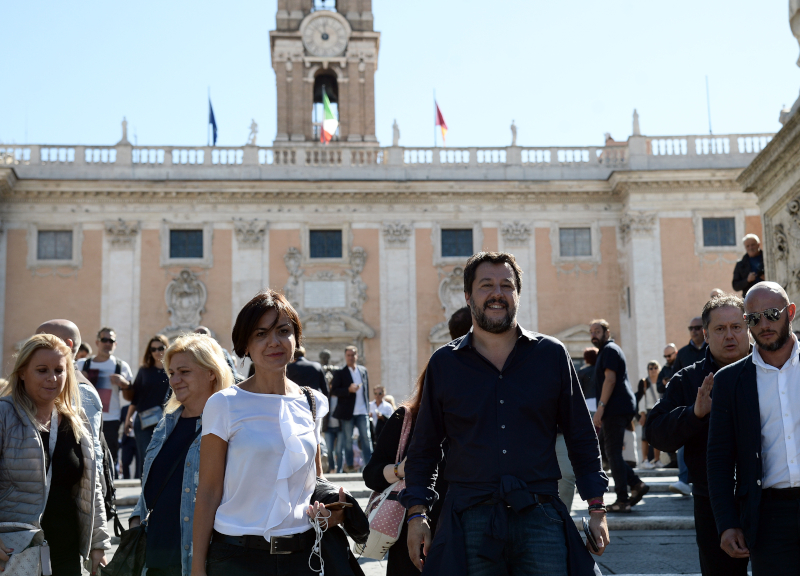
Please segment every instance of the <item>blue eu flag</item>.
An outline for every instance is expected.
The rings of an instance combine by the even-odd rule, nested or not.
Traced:
[[[209,97],[209,116],[208,123],[212,125],[213,131],[213,145],[216,146],[217,136],[217,126],[213,110],[213,107]]]

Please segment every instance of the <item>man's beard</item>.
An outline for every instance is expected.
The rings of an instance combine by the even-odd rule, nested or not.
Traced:
[[[790,337],[790,322],[787,314],[784,325],[780,331],[776,340],[771,344],[765,344],[760,341],[759,336],[755,331],[751,331],[758,347],[763,350],[769,352],[773,352],[778,350],[784,346]]]
[[[513,302],[509,302],[504,299],[492,298],[488,299],[481,307],[476,304],[473,297],[470,295],[470,307],[473,317],[480,328],[487,332],[495,334],[500,334],[508,331],[513,327],[516,316],[517,310],[514,306]],[[496,320],[492,320],[486,316],[485,311],[489,305],[497,303],[506,305],[506,314],[504,318]]]

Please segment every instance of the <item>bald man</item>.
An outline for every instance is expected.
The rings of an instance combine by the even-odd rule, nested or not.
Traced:
[[[99,477],[102,477],[103,454],[100,436],[102,425],[102,402],[95,388],[91,383],[79,370],[75,369],[75,372],[79,387],[82,406],[89,420],[93,433],[95,456]],[[73,368],[75,357],[81,344],[81,336],[77,325],[66,319],[56,319],[42,323],[36,330],[36,334],[51,334],[61,339],[72,351]]]
[[[682,369],[692,365],[697,362],[704,360],[706,351],[707,344],[704,338],[702,318],[699,316],[691,319],[688,326],[688,330],[690,337],[690,342],[679,350],[674,365],[674,374]]]
[[[796,314],[796,306],[778,283],[760,282],[749,290],[745,299],[744,319],[755,342],[752,354],[740,361],[721,369],[714,378],[707,461],[709,492],[722,549],[733,558],[750,558],[753,576],[780,575],[800,575],[797,553],[800,548],[800,393],[800,347],[791,326]]]

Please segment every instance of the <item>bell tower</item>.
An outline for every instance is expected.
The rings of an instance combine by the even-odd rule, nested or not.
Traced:
[[[276,29],[270,32],[271,57],[277,84],[277,131],[274,146],[319,143],[319,127],[323,88],[339,121],[338,131],[330,145],[364,146],[377,144],[375,133],[374,78],[377,67],[380,33],[373,30],[372,0],[278,0]]]

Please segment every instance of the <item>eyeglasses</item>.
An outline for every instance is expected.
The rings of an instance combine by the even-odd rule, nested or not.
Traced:
[[[664,357],[664,358],[668,360],[673,357],[676,356],[676,353],[672,353],[672,354],[662,356]]]
[[[115,339],[104,337],[100,338],[100,340],[101,343],[115,343],[116,341]]]
[[[752,328],[758,325],[762,315],[769,321],[772,322],[779,320],[782,314],[788,307],[788,305],[780,310],[776,308],[767,309],[761,312],[748,313],[744,315],[745,321],[748,326]]]
[[[152,353],[161,352],[165,351],[165,346],[161,345],[163,346],[157,347],[150,347],[150,352]]]
[[[689,326],[688,329],[690,331],[700,331],[703,329],[702,325],[700,326]]]

